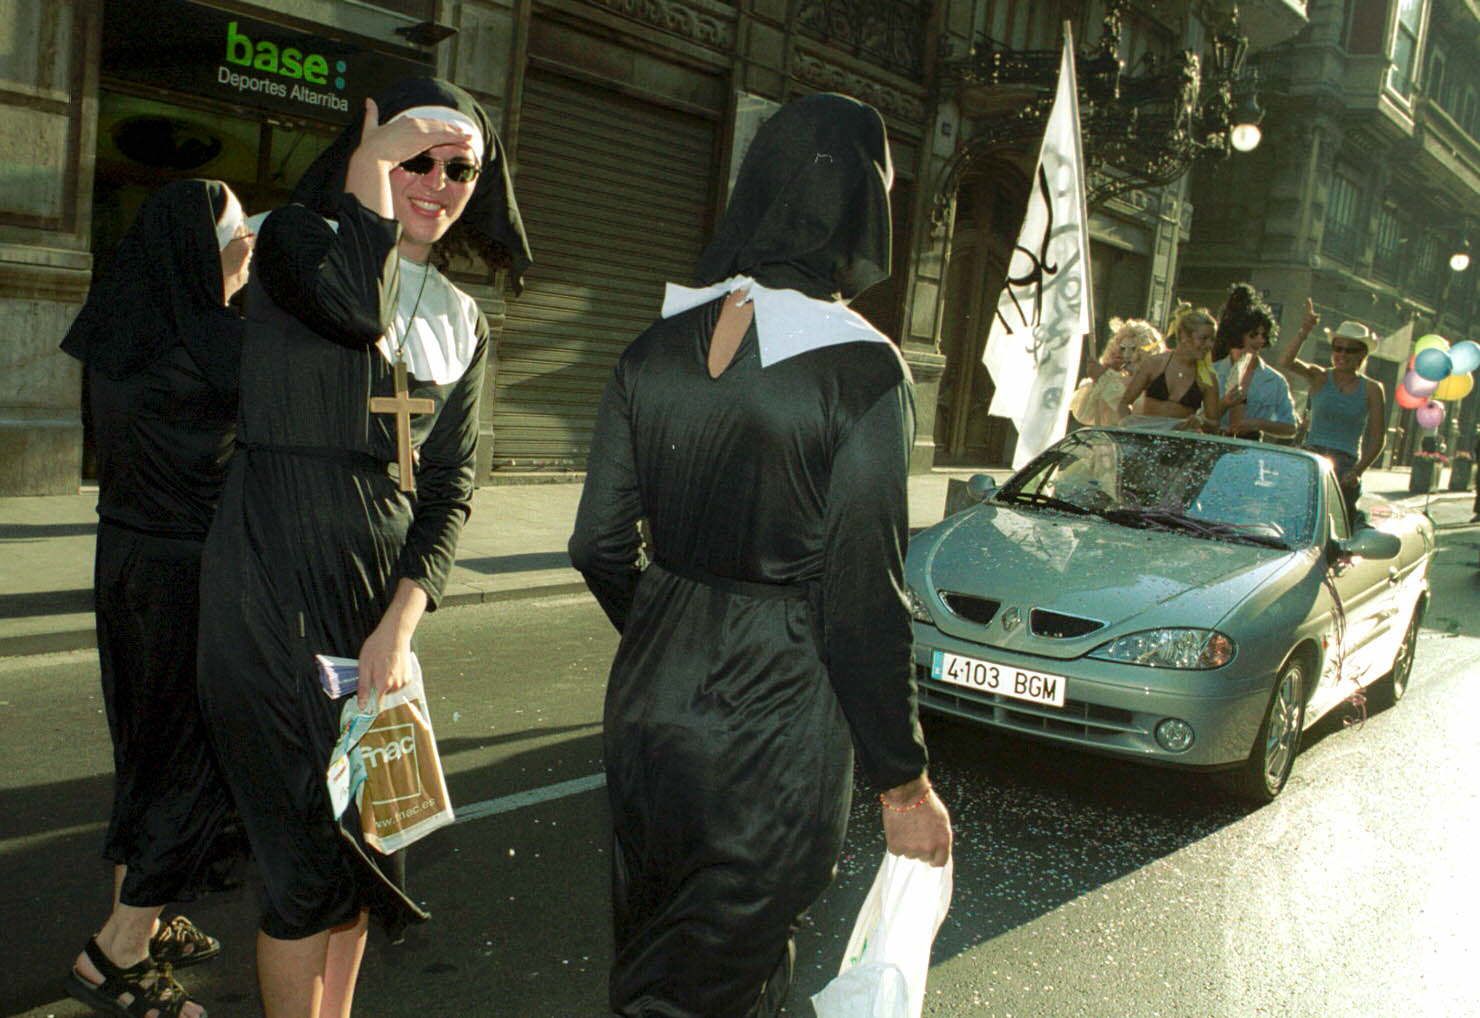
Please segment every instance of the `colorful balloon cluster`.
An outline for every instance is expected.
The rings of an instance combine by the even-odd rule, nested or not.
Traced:
[[[1472,372],[1480,365],[1480,345],[1468,340],[1452,345],[1438,335],[1429,334],[1422,337],[1417,341],[1404,378],[1396,391],[1396,400],[1401,407],[1414,410],[1417,423],[1425,429],[1436,429],[1443,423],[1445,416],[1443,401],[1462,400],[1471,392],[1475,384]]]

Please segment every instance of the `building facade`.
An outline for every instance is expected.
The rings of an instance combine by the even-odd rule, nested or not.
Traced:
[[[1368,363],[1368,372],[1383,382],[1389,397],[1390,446],[1395,457],[1409,453],[1420,436],[1410,413],[1395,406],[1391,396],[1405,369],[1411,340],[1432,332],[1454,341],[1480,338],[1480,270],[1451,270],[1450,257],[1467,244],[1480,215],[1480,9],[1475,0],[1311,0],[1308,26],[1297,37],[1258,56],[1268,111],[1265,142],[1249,159],[1199,169],[1193,174],[1192,195],[1199,208],[1178,282],[1181,291],[1217,308],[1230,282],[1247,279],[1266,294],[1288,336],[1297,329],[1309,296],[1329,329],[1348,319],[1364,322],[1387,341]],[[1441,431],[1448,440],[1473,434],[1476,398],[1451,410]],[[1311,337],[1304,356],[1323,363],[1330,350],[1322,337]]]
[[[497,286],[467,285],[489,315],[497,345],[483,404],[480,474],[582,468],[600,391],[620,350],[655,315],[666,280],[686,281],[755,129],[780,102],[819,90],[847,92],[874,104],[887,119],[896,173],[894,274],[854,305],[899,343],[917,381],[919,429],[912,466],[1004,462],[1012,453],[1011,424],[985,414],[992,390],[979,355],[1022,213],[1038,143],[980,144],[995,122],[1032,96],[987,94],[962,86],[955,67],[984,40],[1015,51],[1055,50],[1066,19],[1082,40],[1099,39],[1104,0],[152,0],[0,0],[0,134],[8,157],[0,171],[0,359],[8,369],[0,393],[0,494],[71,492],[89,472],[82,374],[56,347],[85,295],[95,261],[105,260],[145,194],[177,176],[218,177],[235,187],[254,211],[283,201],[297,175],[378,86],[407,74],[439,73],[483,101],[504,134],[536,262],[517,301]],[[1165,317],[1185,244],[1198,228],[1185,187],[1180,183],[1124,195],[1096,211],[1092,231],[1097,315]],[[1203,45],[1218,4],[1148,0],[1130,3],[1118,47],[1127,61]],[[1254,0],[1241,6],[1256,46],[1282,41],[1306,23],[1300,0]]]

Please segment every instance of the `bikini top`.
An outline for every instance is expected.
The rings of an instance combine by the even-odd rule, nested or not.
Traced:
[[[1176,400],[1171,399],[1164,369],[1150,382],[1145,391],[1148,396],[1166,402],[1175,402],[1196,412],[1202,406],[1202,394],[1195,377],[1181,397]]]

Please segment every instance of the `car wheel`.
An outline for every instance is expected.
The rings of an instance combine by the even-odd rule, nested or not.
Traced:
[[[1393,664],[1391,671],[1376,684],[1375,689],[1380,706],[1385,707],[1393,705],[1402,699],[1409,685],[1416,651],[1416,642],[1421,628],[1422,612],[1421,606],[1416,606]]]
[[[1306,663],[1297,657],[1286,662],[1279,674],[1249,758],[1240,770],[1233,772],[1232,790],[1242,798],[1266,804],[1278,796],[1286,784],[1298,750],[1303,727],[1306,690]]]

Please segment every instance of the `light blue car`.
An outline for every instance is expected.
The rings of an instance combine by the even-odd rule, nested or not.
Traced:
[[[1287,782],[1303,730],[1333,708],[1367,688],[1393,702],[1407,689],[1435,545],[1433,525],[1424,515],[1380,502],[1352,527],[1329,460],[1302,450],[1202,435],[1093,428],[1072,433],[997,488],[982,474],[970,482],[980,502],[914,537],[906,561],[922,707],[1023,735],[1151,763],[1220,772],[1237,793],[1261,802],[1275,798]]]

